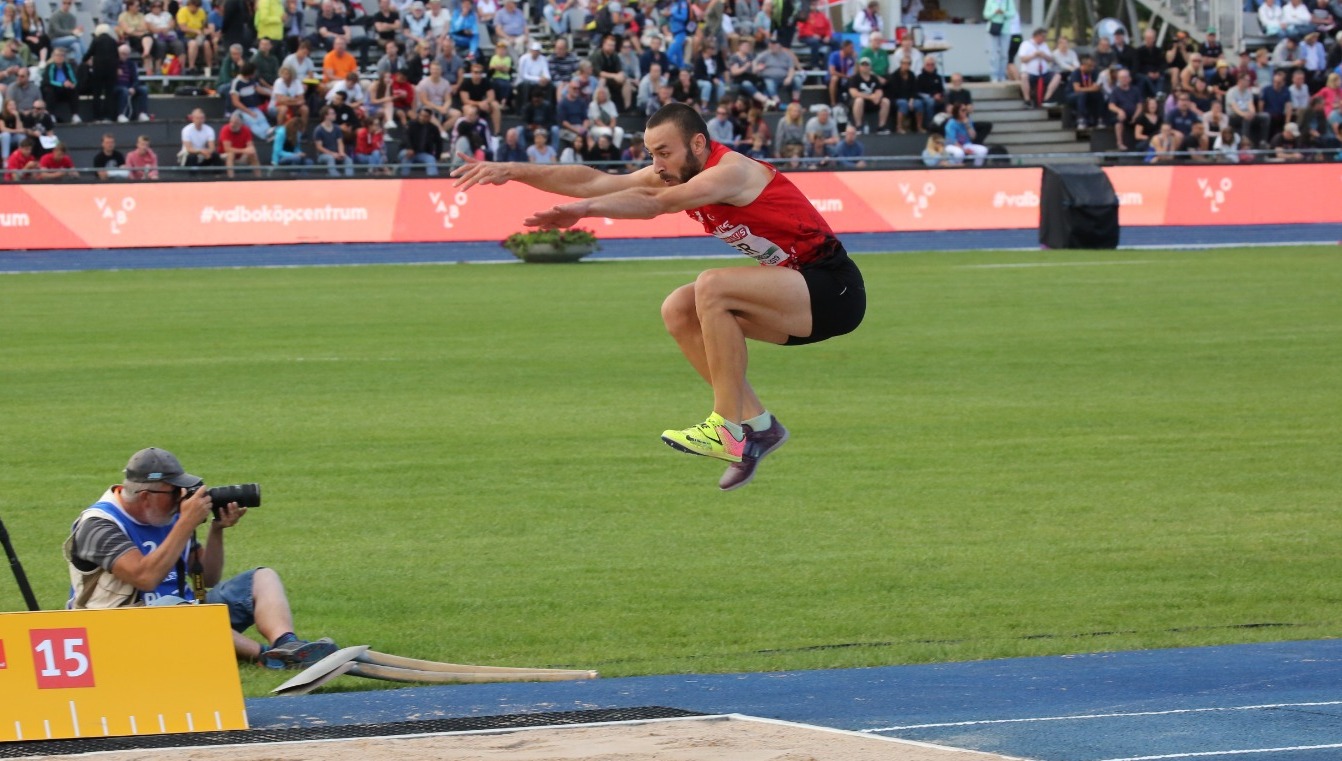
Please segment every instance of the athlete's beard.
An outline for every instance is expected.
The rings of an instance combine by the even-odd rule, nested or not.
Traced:
[[[682,184],[686,183],[695,176],[702,170],[702,163],[693,153],[689,146],[687,145],[686,163],[681,172],[679,179]]]

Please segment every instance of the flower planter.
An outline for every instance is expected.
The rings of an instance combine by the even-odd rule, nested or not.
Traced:
[[[524,252],[513,251],[514,255],[528,263],[568,263],[577,262],[594,251],[596,247],[595,244],[585,245],[571,245],[563,247],[556,247],[550,244],[534,244],[527,247]]]

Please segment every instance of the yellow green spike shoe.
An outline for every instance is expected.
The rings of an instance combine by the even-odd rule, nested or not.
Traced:
[[[745,445],[744,432],[741,438],[736,438],[726,429],[725,420],[715,411],[703,423],[684,430],[667,430],[662,435],[662,440],[673,448],[687,453],[711,457],[731,462],[740,462]]]

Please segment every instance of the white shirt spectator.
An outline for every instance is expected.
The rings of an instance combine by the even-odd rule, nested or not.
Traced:
[[[517,67],[519,81],[534,84],[539,83],[542,79],[547,80],[551,78],[548,60],[543,54],[534,56],[529,52],[518,60]]]
[[[305,89],[303,84],[296,76],[287,86],[282,78],[278,79],[272,86],[272,96],[268,107],[274,111],[277,107],[277,98],[282,97],[292,98],[297,97],[302,97]]]
[[[1056,50],[1053,51],[1053,61],[1051,67],[1052,72],[1064,74],[1069,74],[1079,68],[1079,57],[1075,50],[1076,49],[1070,48],[1064,53]]]
[[[295,79],[299,81],[313,78],[313,73],[316,69],[316,64],[311,55],[307,56],[301,62],[298,58],[296,54],[290,54],[282,62],[281,67],[287,66],[295,72]]]
[[[916,75],[922,71],[924,55],[915,48],[909,47],[907,56],[910,60],[911,71]],[[900,63],[906,56],[904,46],[898,46],[889,55],[889,64],[891,73],[896,72],[899,68]]]
[[[327,103],[332,102],[336,93],[341,92],[346,92],[346,104],[353,108],[360,108],[365,106],[367,102],[366,93],[361,83],[356,83],[351,87],[346,80],[339,80],[330,87],[325,97]]]
[[[1274,35],[1280,34],[1282,26],[1282,12],[1280,6],[1273,2],[1266,2],[1258,8],[1259,23],[1262,30],[1265,34]]]
[[[1046,42],[1042,42],[1036,45],[1032,38],[1022,42],[1018,52],[1018,61],[1022,71],[1026,74],[1037,76],[1044,76],[1049,71],[1049,58],[1036,55],[1041,52],[1051,56],[1051,52]],[[1027,60],[1025,59],[1030,56],[1035,56]]]
[[[431,36],[436,39],[441,37],[448,33],[451,22],[451,13],[445,8],[440,8],[436,14],[431,9],[426,12],[426,17],[430,19],[430,28]]]
[[[541,164],[552,164],[557,161],[554,147],[547,144],[543,151],[538,149],[534,144],[526,150],[529,162]]]
[[[1295,25],[1312,25],[1312,10],[1302,2],[1289,2],[1281,7],[1281,23],[1283,28],[1288,28]]]
[[[216,134],[213,128],[206,124],[201,125],[198,130],[194,124],[189,124],[181,131],[181,141],[184,143],[189,143],[194,150],[204,150],[208,145],[216,140]]]
[[[706,122],[710,139],[718,143],[726,145],[730,147],[736,142],[738,138],[735,131],[735,124],[729,118],[718,118],[716,117]]]

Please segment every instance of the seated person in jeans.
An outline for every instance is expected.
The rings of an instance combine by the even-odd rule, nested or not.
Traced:
[[[1085,55],[1080,58],[1079,67],[1069,76],[1067,97],[1069,104],[1076,116],[1077,129],[1087,129],[1093,125],[1098,126],[1104,118],[1105,100],[1095,69],[1094,59],[1089,55]]]
[[[238,659],[248,662],[260,662],[268,668],[304,668],[337,650],[334,642],[325,638],[309,642],[297,638],[284,588],[277,573],[269,568],[253,568],[219,584],[223,568],[225,531],[235,526],[247,512],[235,502],[215,507],[200,478],[186,473],[176,457],[163,449],[149,448],[136,453],[125,468],[123,483],[109,487],[99,500],[79,515],[64,546],[72,587],[67,609],[102,609],[143,605],[168,605],[194,601],[195,594],[187,574],[201,572],[205,586],[213,587],[205,596],[205,603],[227,605]],[[196,528],[210,520],[212,508],[218,508],[218,517],[210,523],[203,548],[195,539]],[[253,625],[266,639],[265,645],[241,634]]]

